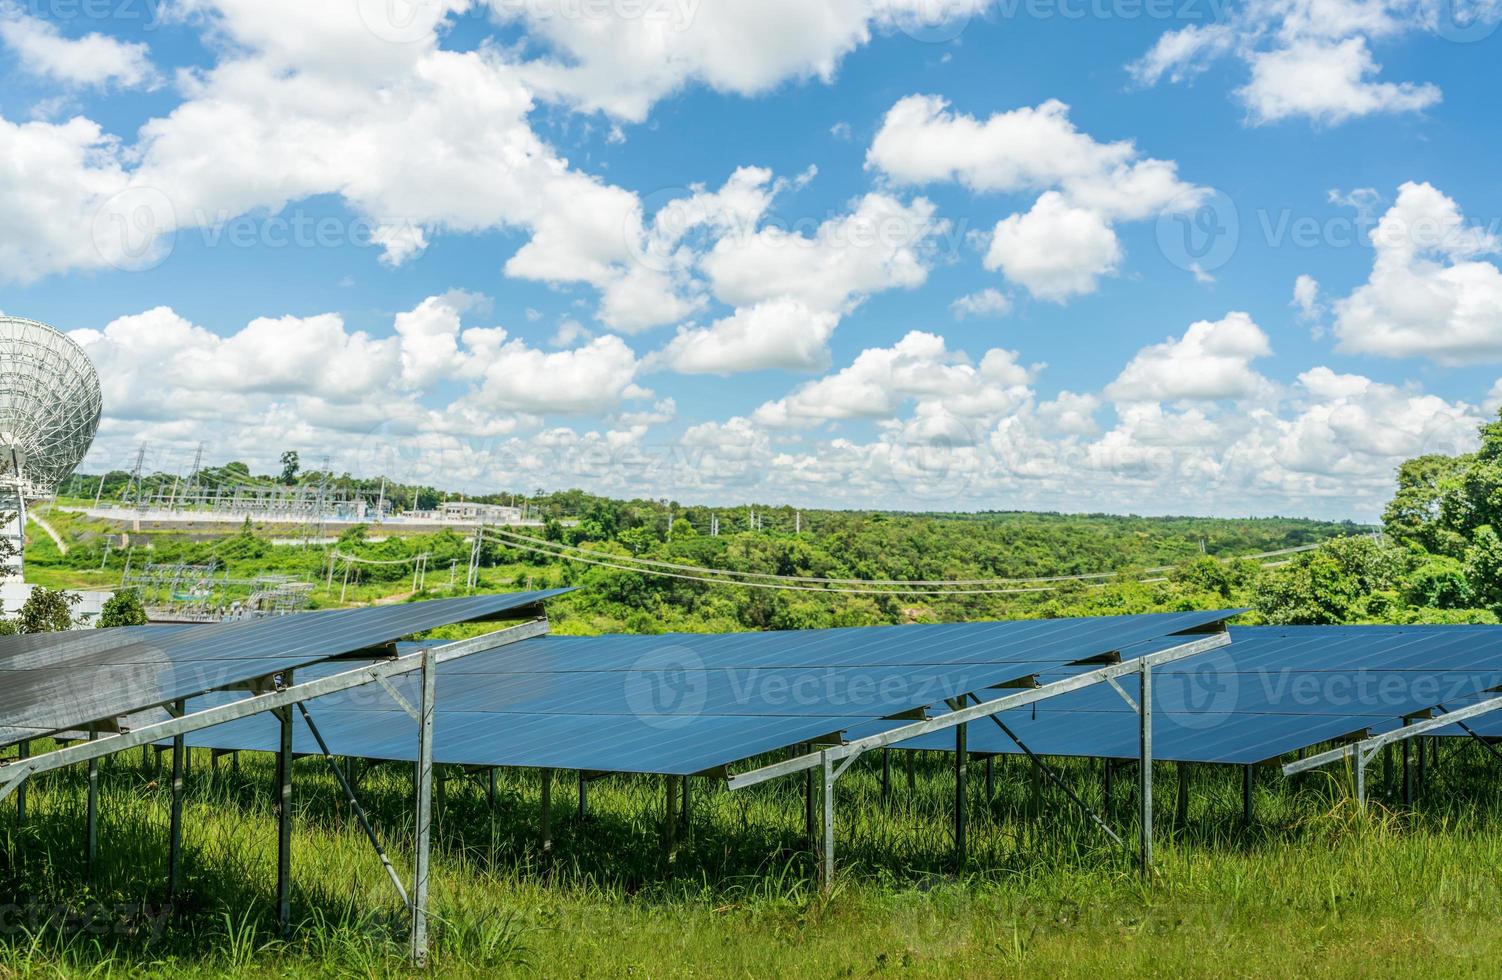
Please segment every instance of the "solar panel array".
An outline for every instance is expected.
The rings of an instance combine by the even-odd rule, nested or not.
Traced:
[[[240,684],[335,657],[381,646],[408,635],[445,625],[495,617],[533,607],[567,590],[546,590],[315,612],[188,627],[136,627],[7,638],[0,646],[0,745],[74,729],[234,684]]]
[[[1441,705],[1453,709],[1502,688],[1502,628],[1479,626],[1298,626],[1290,627],[1233,627],[1231,645],[1154,671],[1154,756],[1164,760],[1241,764],[1261,762],[1320,742],[1398,727],[1404,718]],[[1113,690],[1097,687],[1043,702],[1026,711],[1008,713],[1002,719],[1031,750],[1042,755],[1130,758],[1138,755],[1136,714]],[[971,723],[966,744],[973,752],[1014,754],[1022,751],[995,723]],[[953,734],[936,734],[902,743],[901,748],[953,750]],[[1483,716],[1470,725],[1483,733],[1502,733],[1502,716]],[[1140,696],[1135,677],[1122,683],[1133,698]],[[884,726],[871,725],[852,734],[869,734]]]
[[[541,637],[445,664],[438,671],[434,758],[447,763],[689,775],[816,739],[947,697],[1027,679],[1085,661],[1151,652],[1187,642],[1183,632],[1201,629],[1231,616],[1234,610],[1129,616],[708,635]],[[335,754],[390,759],[412,759],[415,747],[411,721],[380,687],[366,686],[307,705]],[[278,726],[266,718],[249,718],[190,735],[189,744],[224,749],[275,749]],[[302,725],[295,728],[296,752],[318,751]],[[415,679],[407,678],[404,696],[413,701]]]

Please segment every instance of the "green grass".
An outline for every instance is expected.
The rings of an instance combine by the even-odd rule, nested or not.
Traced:
[[[670,860],[661,845],[662,780],[618,775],[591,783],[589,817],[578,820],[571,773],[554,780],[551,851],[538,845],[540,778],[534,771],[503,771],[493,811],[480,778],[448,768],[435,839],[433,968],[440,975],[644,976],[1117,975],[1310,976],[1489,975],[1502,946],[1502,811],[1492,761],[1475,745],[1447,743],[1448,754],[1415,810],[1356,812],[1336,778],[1319,774],[1291,786],[1270,771],[1260,778],[1255,826],[1241,828],[1239,772],[1194,766],[1187,821],[1175,826],[1173,765],[1157,767],[1158,874],[1150,884],[1051,787],[1044,786],[1035,819],[1029,773],[1019,759],[1000,763],[995,800],[985,801],[981,763],[971,764],[971,862],[961,871],[951,855],[952,768],[940,753],[919,756],[912,795],[894,754],[893,798],[882,805],[875,756],[856,765],[838,785],[838,887],[821,896],[803,834],[801,784],[797,779],[734,793],[695,779],[691,833]],[[276,935],[272,902],[275,844],[270,757],[246,755],[237,774],[223,760],[213,773],[197,752],[186,812],[186,885],[175,915],[161,932],[101,936],[17,923],[17,908],[153,907],[165,901],[166,792],[162,780],[133,754],[104,764],[100,865],[91,877],[83,866],[83,772],[52,773],[30,789],[28,822],[17,832],[7,811],[0,841],[0,884],[10,919],[0,922],[0,976],[402,976],[405,925],[391,889],[319,758],[297,762],[294,931],[285,941]],[[390,765],[366,776],[360,791],[400,870],[408,873],[410,766]],[[1063,779],[1098,807],[1102,797],[1098,764],[1063,762]],[[1132,833],[1130,779],[1122,774],[1113,821],[1124,834]]]

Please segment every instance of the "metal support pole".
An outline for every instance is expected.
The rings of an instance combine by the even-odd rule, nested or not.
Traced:
[[[578,818],[581,823],[587,818],[587,780],[585,770],[580,770],[578,774]]]
[[[835,784],[834,761],[827,751],[821,752],[821,768],[823,776],[823,838],[821,850],[821,882],[823,890],[826,895],[832,891],[834,879],[835,859],[835,815],[834,802]]]
[[[1403,751],[1402,760],[1403,802],[1405,806],[1412,806],[1414,798],[1412,763],[1411,740],[1404,740],[1402,744]]]
[[[664,775],[665,806],[662,841],[664,857],[670,861],[673,859],[676,846],[676,834],[678,810],[677,794],[678,784],[678,777],[670,775]]]
[[[1115,767],[1113,759],[1103,758],[1103,815],[1109,820],[1114,814],[1114,779]]]
[[[1153,857],[1152,853],[1153,837],[1152,763],[1151,664],[1144,663],[1140,670],[1141,691],[1138,709],[1139,717],[1139,767],[1140,851],[1141,871],[1144,876],[1151,875]]]
[[[954,762],[955,782],[954,813],[954,834],[955,856],[957,867],[963,869],[967,862],[967,775],[968,765],[967,724],[961,724],[955,727],[955,758]]]
[[[890,748],[883,748],[882,755],[880,801],[884,807],[888,805],[890,800],[891,780]]]
[[[688,841],[691,834],[691,802],[690,777],[684,775],[681,779],[681,820],[684,842]]]
[[[1180,762],[1176,764],[1177,785],[1176,790],[1175,825],[1178,830],[1182,831],[1187,828],[1188,818],[1190,770],[1186,763]]]
[[[183,773],[184,753],[184,736],[179,735],[173,738],[170,793],[169,832],[168,895],[169,903],[175,901],[181,883],[182,871],[182,826],[184,783]],[[185,712],[185,702],[180,700],[175,705],[178,716]]]
[[[1382,750],[1383,764],[1383,794],[1390,797],[1393,788],[1394,770],[1392,748],[1390,743],[1383,746]]]
[[[86,817],[86,867],[91,877],[95,871],[97,856],[98,831],[99,775],[99,759],[91,759],[88,764],[87,776],[88,786]],[[97,732],[90,731],[89,740],[94,741],[97,737]]]
[[[1368,758],[1364,751],[1358,746],[1353,758],[1354,768],[1354,782],[1355,796],[1359,810],[1365,808],[1366,786],[1366,769]]]
[[[1417,780],[1419,793],[1427,793],[1427,755],[1424,737],[1415,738],[1417,759]]]
[[[281,933],[284,937],[289,934],[291,926],[291,869],[292,823],[293,715],[290,707],[281,709],[280,720],[278,818],[278,873],[277,884],[278,906],[278,922]]]
[[[540,846],[544,853],[550,852],[552,848],[551,827],[551,815],[552,807],[551,803],[553,770],[549,768],[541,769],[540,830]]]
[[[987,755],[984,761],[984,779],[985,797],[988,803],[994,800],[995,792],[994,769],[994,756]]]
[[[16,791],[17,806],[16,817],[18,828],[24,826],[26,819],[27,797],[27,786],[24,782]],[[23,760],[30,757],[30,741],[22,741],[18,747],[18,758]]]
[[[1245,827],[1250,827],[1253,822],[1253,800],[1255,773],[1254,765],[1247,764],[1242,767],[1242,822]]]
[[[814,770],[805,770],[804,787],[805,832],[811,849],[815,849],[817,845],[816,817],[814,796],[815,788]]]
[[[410,956],[413,963],[420,967],[426,964],[428,952],[428,903],[430,864],[432,784],[433,774],[433,732],[436,690],[437,657],[433,648],[422,652],[421,682],[416,779],[414,879],[411,894],[412,921],[410,943]]]

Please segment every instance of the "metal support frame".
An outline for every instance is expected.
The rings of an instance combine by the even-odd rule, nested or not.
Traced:
[[[415,810],[415,848],[411,902],[410,958],[415,966],[426,966],[428,951],[428,908],[432,819],[433,741],[437,667],[440,662],[436,650],[428,649],[419,654],[421,675],[420,718],[418,724],[417,795]]]
[[[284,712],[283,726],[289,725],[292,705],[420,670],[422,678],[416,801],[416,853],[414,861],[414,884],[411,895],[412,918],[411,953],[414,963],[425,964],[427,952],[427,904],[431,827],[432,779],[432,728],[437,667],[443,663],[546,634],[549,626],[543,617],[522,624],[342,672],[300,684],[287,684],[271,690],[259,688],[246,698],[179,716],[151,725],[54,750],[39,756],[0,761],[0,800],[23,788],[32,776],[134,749],[246,717],[271,712]],[[290,801],[290,764],[278,780],[287,791],[284,800]],[[281,755],[291,760],[290,746]]]
[[[663,857],[670,862],[674,859],[677,844],[676,835],[678,819],[678,802],[677,797],[679,777],[672,775],[663,775],[664,791],[664,813],[662,829],[662,839]]]
[[[1364,806],[1366,793],[1366,768],[1376,755],[1388,744],[1401,743],[1404,749],[1404,789],[1405,803],[1412,803],[1413,781],[1410,760],[1410,745],[1417,744],[1420,749],[1420,767],[1423,763],[1423,736],[1435,731],[1502,708],[1502,697],[1493,697],[1462,708],[1409,723],[1400,728],[1319,753],[1283,766],[1283,775],[1290,776],[1349,758],[1353,760],[1355,795],[1359,806]]]
[[[26,789],[23,785],[17,793],[16,808],[16,823],[18,829],[24,826],[26,821],[27,799]],[[30,741],[21,741],[18,746],[18,761],[25,760],[30,757]],[[0,790],[0,799],[5,795]]]
[[[168,903],[175,901],[181,883],[182,871],[182,826],[184,783],[184,737],[180,733],[173,738],[171,751],[172,755],[170,791],[168,888]],[[180,700],[175,703],[174,713],[180,718],[185,714],[185,701]]]
[[[1224,629],[1142,657],[1086,671],[1069,678],[955,709],[939,717],[902,725],[866,737],[829,746],[726,778],[728,789],[737,790],[796,773],[823,770],[825,816],[820,866],[821,880],[826,891],[832,888],[834,873],[834,782],[864,753],[996,715],[1005,710],[1021,707],[1136,673],[1142,679],[1141,704],[1132,703],[1140,718],[1140,752],[1142,791],[1142,866],[1145,874],[1151,869],[1151,672],[1154,665],[1169,663],[1225,646],[1232,641]]]
[[[954,762],[955,784],[954,809],[954,836],[955,858],[957,868],[963,870],[967,862],[967,831],[968,813],[967,809],[968,741],[968,724],[961,724],[955,727],[955,753]]]
[[[277,867],[277,894],[278,924],[283,938],[291,933],[291,898],[292,880],[291,869],[293,802],[293,716],[289,705],[276,712],[279,723],[278,779],[277,796],[278,832]],[[285,679],[291,682],[290,671]]]
[[[1140,704],[1136,706],[1139,719],[1139,824],[1140,870],[1144,876],[1151,876],[1153,863],[1153,817],[1152,696],[1151,675],[1152,665],[1144,663],[1141,672]]]
[[[95,873],[96,867],[98,844],[99,788],[99,759],[90,759],[87,765],[86,842],[86,863],[87,873],[91,876]],[[97,733],[91,730],[88,740],[92,741],[97,738]]]
[[[549,768],[540,769],[541,790],[540,795],[540,815],[539,844],[541,851],[545,854],[549,853],[552,848],[551,820],[552,816],[552,792],[553,770]]]
[[[578,819],[581,823],[587,818],[588,808],[587,774],[583,769],[578,772]]]

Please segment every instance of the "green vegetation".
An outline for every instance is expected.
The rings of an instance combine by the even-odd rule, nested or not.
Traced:
[[[1502,949],[1497,919],[1502,843],[1495,765],[1475,743],[1449,743],[1431,790],[1412,811],[1353,811],[1340,782],[1320,776],[1292,785],[1268,773],[1258,783],[1255,826],[1241,827],[1238,772],[1190,766],[1189,811],[1178,821],[1173,801],[1174,765],[1160,764],[1158,878],[1142,884],[1130,862],[1045,782],[1035,803],[1024,761],[999,759],[995,799],[986,801],[978,763],[971,766],[971,863],[963,872],[954,866],[947,833],[954,785],[947,756],[919,754],[912,795],[897,764],[890,804],[879,799],[879,756],[862,761],[839,784],[840,881],[832,898],[819,896],[803,832],[799,783],[790,780],[735,794],[695,779],[690,833],[670,861],[661,850],[662,783],[656,778],[618,776],[591,784],[588,817],[580,823],[567,781],[554,781],[551,851],[538,846],[540,779],[534,772],[501,772],[493,812],[482,781],[447,767],[435,841],[435,975],[579,976],[1158,975],[1248,976],[1470,974]],[[92,878],[82,865],[82,771],[52,774],[31,790],[27,826],[0,830],[1,890],[14,898],[0,946],[0,976],[402,976],[403,918],[379,864],[344,806],[321,758],[296,763],[295,930],[285,942],[277,936],[272,905],[275,857],[271,758],[246,756],[235,773],[200,750],[193,761],[186,815],[186,884],[175,918],[152,930],[165,898],[166,781],[132,754],[104,764],[100,862]],[[403,874],[410,856],[410,767],[387,765],[364,777],[360,792]],[[44,928],[41,910],[111,910],[105,934]],[[1062,777],[1093,806],[1103,807],[1099,763],[1065,762]],[[1117,782],[1115,825],[1129,833],[1134,800],[1125,774]]]

